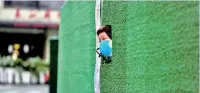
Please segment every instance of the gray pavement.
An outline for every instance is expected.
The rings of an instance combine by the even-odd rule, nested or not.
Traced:
[[[0,85],[0,93],[49,93],[49,86],[47,85]]]

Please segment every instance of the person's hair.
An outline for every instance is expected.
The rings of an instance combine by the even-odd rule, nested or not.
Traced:
[[[106,26],[102,26],[102,27],[98,29],[97,34],[98,35],[103,32],[105,32],[111,40],[112,38],[112,29],[111,25],[104,25]]]

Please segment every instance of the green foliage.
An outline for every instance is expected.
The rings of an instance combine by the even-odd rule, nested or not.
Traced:
[[[40,72],[45,72],[49,71],[49,64],[43,61],[41,58],[37,57],[30,58],[27,60],[23,60],[19,58],[15,61],[12,60],[11,56],[7,56],[1,57],[0,55],[0,65],[4,67],[10,67],[15,68],[20,71],[30,71],[35,74],[38,74]]]
[[[9,67],[13,67],[14,65],[13,61],[12,60],[11,56],[0,56],[0,66]]]

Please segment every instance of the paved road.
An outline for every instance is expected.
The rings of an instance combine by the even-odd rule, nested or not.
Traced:
[[[47,85],[0,85],[0,93],[49,93],[49,86]]]

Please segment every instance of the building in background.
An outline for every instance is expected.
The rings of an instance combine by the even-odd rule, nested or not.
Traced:
[[[43,84],[48,83],[49,79],[49,74],[50,54],[50,40],[52,36],[58,36],[58,29],[60,21],[60,9],[64,2],[60,0],[58,1],[16,1],[0,1],[0,41],[1,39],[0,48],[0,84],[4,83],[5,84]]]
[[[49,62],[49,40],[51,36],[58,36],[58,29],[60,21],[60,14],[59,10],[62,5],[65,1],[57,1],[0,1],[0,40],[2,40],[0,46],[0,55],[2,56],[13,55],[13,53],[17,51],[20,53],[17,53],[19,57],[25,60],[26,59],[30,57],[34,57],[38,56],[46,60],[44,61]],[[16,44],[19,45],[19,49],[15,49],[14,45]]]

